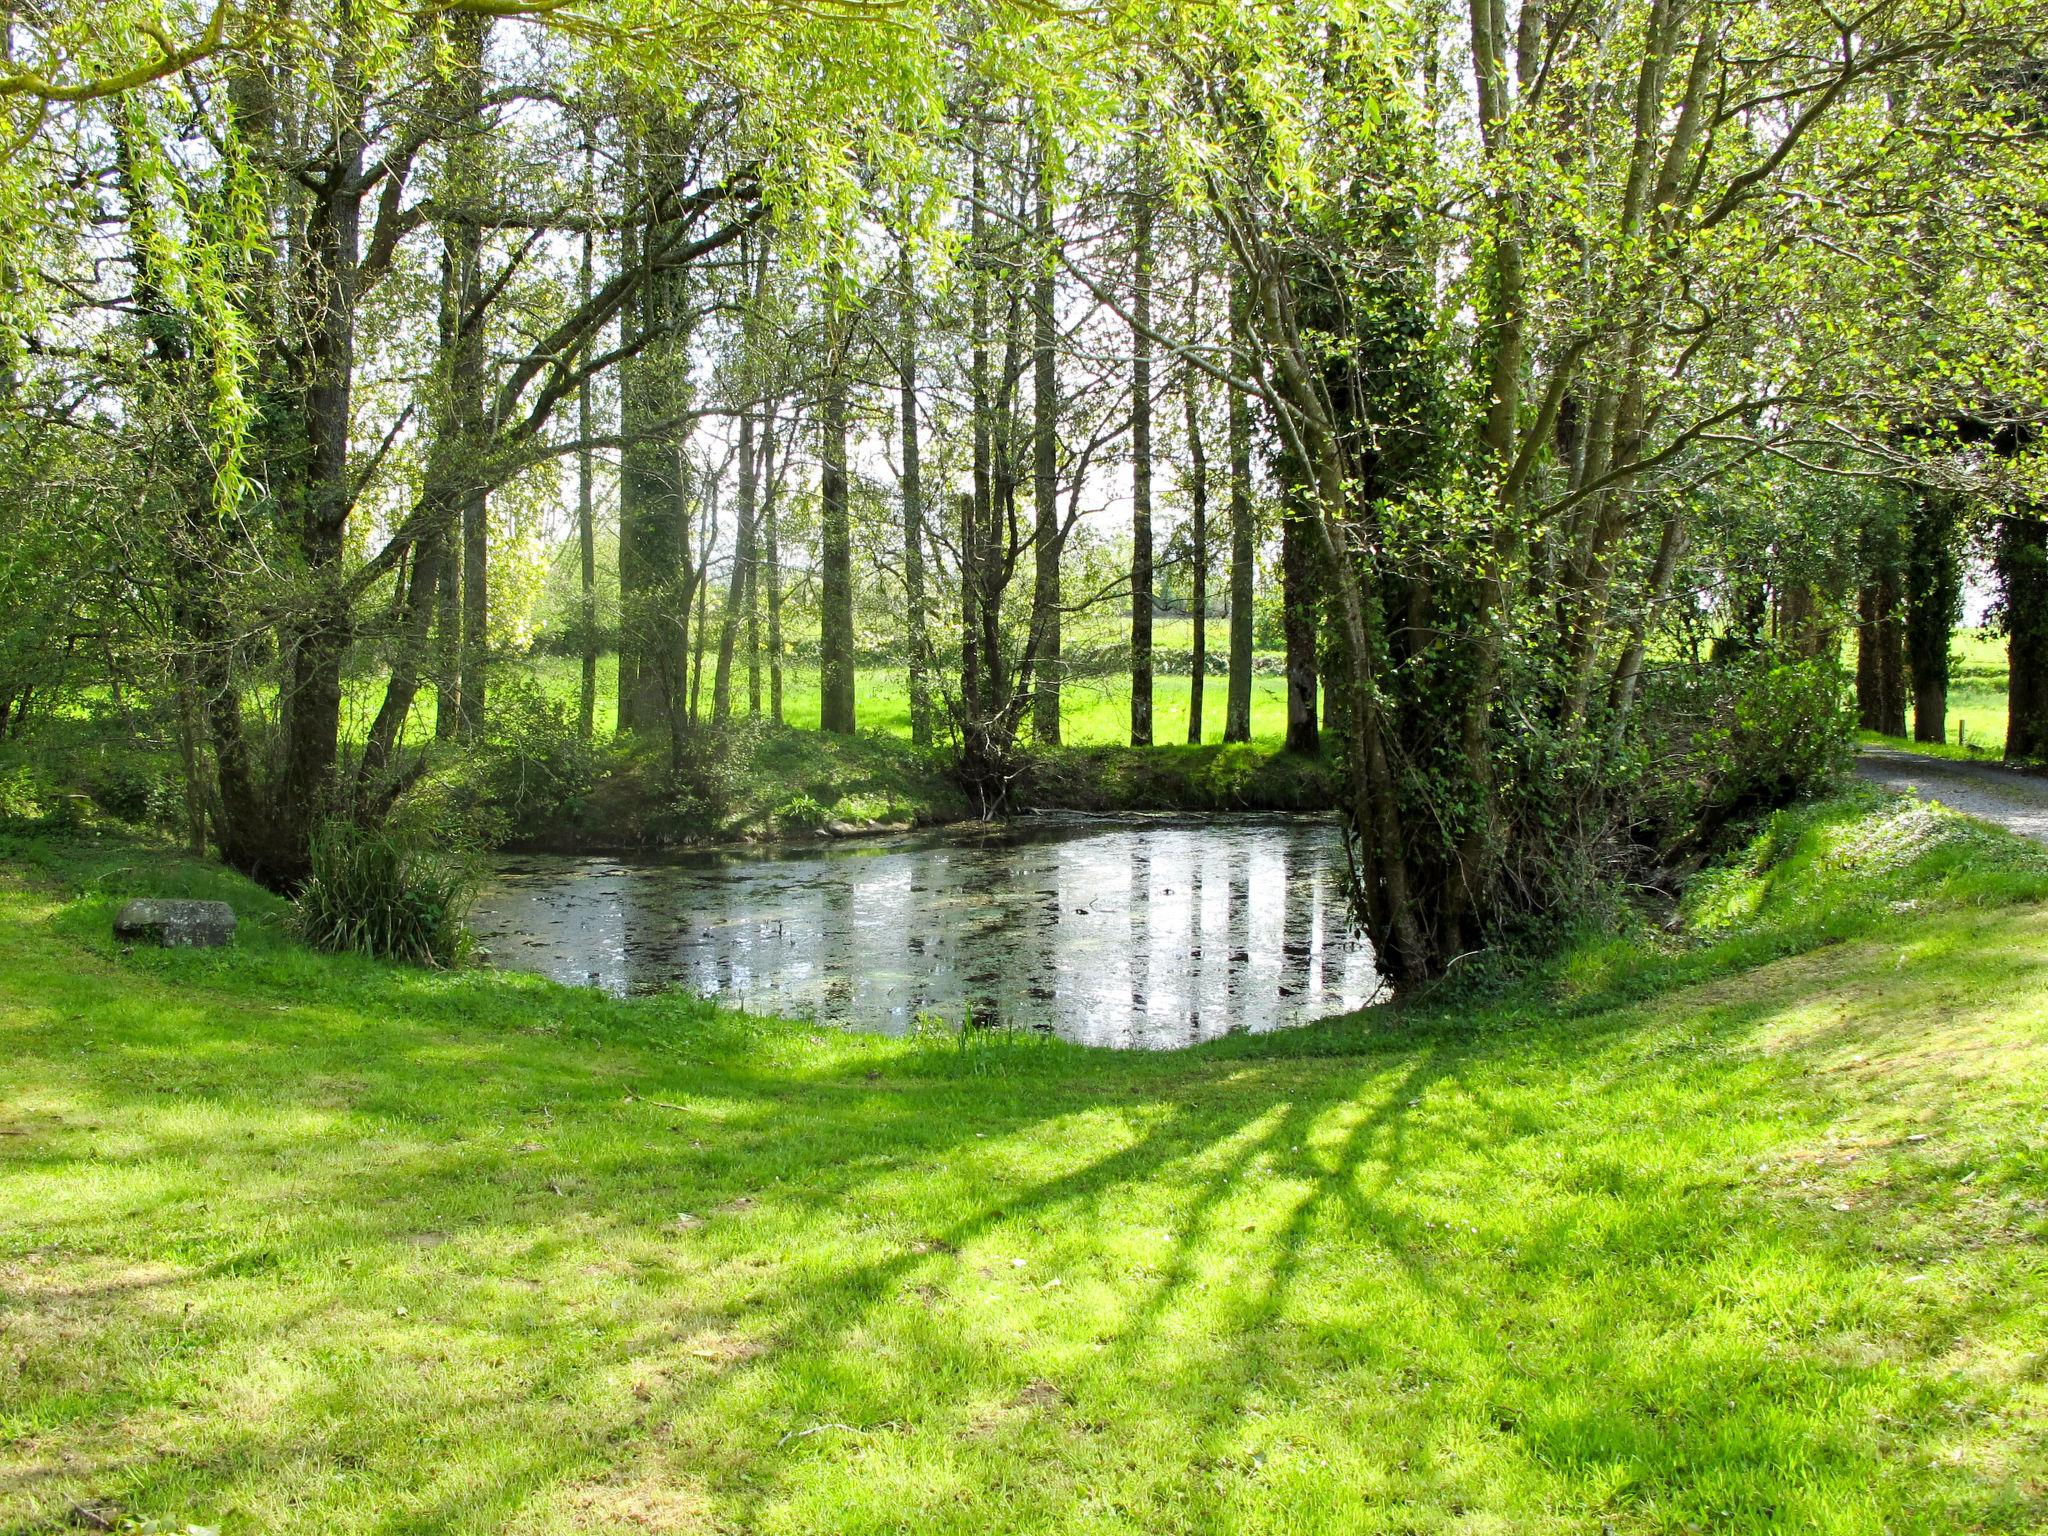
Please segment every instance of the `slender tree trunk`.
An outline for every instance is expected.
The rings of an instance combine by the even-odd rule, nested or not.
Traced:
[[[782,593],[777,496],[778,483],[774,469],[775,446],[774,419],[772,410],[764,420],[762,454],[763,505],[762,509],[767,575],[767,638],[770,718],[777,727],[784,724]]]
[[[754,539],[750,544],[742,602],[745,610],[745,639],[748,691],[748,710],[750,719],[758,719],[762,712],[762,691],[758,578],[759,561],[755,553],[758,547],[758,523]]]
[[[1315,753],[1320,743],[1317,714],[1318,690],[1317,617],[1320,606],[1309,518],[1315,514],[1304,504],[1310,494],[1306,487],[1289,486],[1281,533],[1283,628],[1287,690],[1286,747],[1293,752]]]
[[[2031,764],[2048,760],[2048,524],[2036,508],[2027,507],[2004,515],[1998,522],[1993,566],[2002,590],[2008,638],[2009,667],[2008,718],[2005,755],[2007,762]]]
[[[694,628],[686,629],[678,645],[687,686],[686,719],[693,724],[701,718],[701,691],[704,657],[709,635],[707,618],[709,577],[715,553],[717,533],[717,481],[707,478],[699,513],[698,562],[692,570],[687,546],[683,554],[684,586],[683,610],[686,614],[694,598],[695,612]],[[679,739],[674,750],[675,761],[682,762],[682,746]]]
[[[822,399],[820,504],[822,528],[820,661],[821,665],[821,730],[851,735],[856,727],[856,669],[847,473],[847,392],[842,325],[835,313],[831,326],[829,370]]]
[[[756,474],[754,420],[752,411],[742,411],[738,447],[738,499],[734,557],[723,611],[713,689],[713,718],[716,723],[725,724],[731,716],[731,678],[748,578],[752,564],[756,502]]]
[[[1032,628],[1036,640],[1033,733],[1039,744],[1056,745],[1061,741],[1063,619],[1061,569],[1062,540],[1057,505],[1057,444],[1059,399],[1056,352],[1057,332],[1055,309],[1057,298],[1053,261],[1054,233],[1049,167],[1042,143],[1037,157],[1034,220],[1039,265],[1033,288],[1033,477],[1035,569]]]
[[[460,710],[463,735],[474,735],[482,726],[486,702],[488,655],[488,493],[481,488],[472,488],[464,500],[461,521],[463,555],[462,574],[462,645]]]
[[[1209,556],[1207,467],[1201,430],[1198,374],[1191,368],[1184,371],[1186,429],[1188,442],[1192,572],[1190,581],[1192,640],[1188,730],[1187,741],[1199,745],[1203,738],[1204,693],[1207,664],[1207,621]]]
[[[1132,468],[1131,642],[1131,745],[1148,747],[1153,741],[1153,608],[1151,301],[1153,216],[1150,155],[1141,145],[1136,152],[1135,187],[1131,209],[1133,236],[1133,349],[1131,414]]]
[[[918,747],[929,746],[932,734],[928,639],[925,614],[924,534],[918,384],[918,298],[910,245],[906,235],[899,256],[900,317],[899,322],[899,423],[902,459],[900,488],[906,597],[906,638],[912,742]]]
[[[959,554],[962,624],[961,696],[968,722],[979,722],[984,712],[981,683],[981,626],[978,601],[982,579],[980,556],[981,530],[989,525],[992,505],[992,398],[990,389],[989,308],[985,216],[987,190],[983,148],[985,124],[977,103],[970,149],[970,193],[968,271],[970,290],[970,373],[972,424],[972,490],[959,501]]]
[[[450,531],[441,534],[440,577],[437,583],[434,648],[435,732],[437,740],[453,740],[460,732],[461,572],[460,547],[453,534],[459,516],[451,520]]]
[[[578,721],[580,739],[588,744],[594,733],[599,647],[596,588],[593,451],[588,445],[593,429],[592,384],[586,378],[578,388],[577,433],[584,445],[578,452],[578,506],[577,521],[580,565],[580,614],[581,678]],[[588,305],[593,279],[593,236],[587,232],[583,235],[579,276],[579,300]]]
[[[1231,541],[1229,584],[1229,670],[1224,741],[1250,741],[1254,626],[1254,585],[1255,541],[1251,492],[1250,402],[1241,391],[1232,389],[1228,399],[1229,514]],[[1230,315],[1233,369],[1242,378],[1249,368],[1241,278],[1233,282]]]

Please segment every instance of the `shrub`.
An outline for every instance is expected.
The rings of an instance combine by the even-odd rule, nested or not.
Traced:
[[[346,822],[330,821],[315,832],[311,848],[312,874],[295,902],[295,927],[316,948],[441,967],[461,963],[472,943],[464,922],[474,891],[475,879],[467,868],[441,855],[426,852],[391,830],[367,831]]]
[[[831,815],[826,807],[807,793],[799,793],[777,807],[773,813],[775,821],[782,827],[815,830],[823,826]]]
[[[603,768],[603,749],[585,741],[568,705],[550,698],[531,678],[509,676],[492,691],[483,728],[461,757],[454,760],[417,809],[434,829],[434,840],[492,845],[524,836],[543,835],[581,820]]]

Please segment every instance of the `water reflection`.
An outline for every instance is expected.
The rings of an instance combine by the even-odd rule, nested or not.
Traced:
[[[623,993],[678,986],[745,1008],[894,1033],[909,1029],[919,1014],[1052,1031],[1075,1041],[1106,1046],[1173,1047],[1225,1033],[1280,1028],[1367,1004],[1378,985],[1369,947],[1346,932],[1341,843],[1327,824],[1295,820],[1218,817],[1207,821],[1023,822],[985,833],[931,835],[781,854],[626,863],[605,859],[529,858],[506,862],[481,897],[473,924],[495,963]]]

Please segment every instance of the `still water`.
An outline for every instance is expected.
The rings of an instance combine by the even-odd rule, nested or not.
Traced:
[[[791,851],[639,861],[534,856],[502,862],[480,896],[471,924],[492,963],[622,993],[681,987],[745,1009],[888,1033],[908,1031],[919,1017],[1045,1030],[1091,1045],[1158,1048],[1295,1025],[1372,1002],[1378,983],[1369,945],[1347,932],[1342,841],[1326,821],[1221,816],[1202,820],[1035,818],[982,829],[849,842]]]

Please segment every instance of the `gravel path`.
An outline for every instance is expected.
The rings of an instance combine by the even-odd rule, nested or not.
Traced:
[[[1857,773],[1866,780],[1894,791],[1912,790],[1924,798],[1998,824],[2020,835],[2048,844],[2048,780],[2020,774],[1993,765],[1950,761],[1881,748],[1864,748],[1858,756]]]

